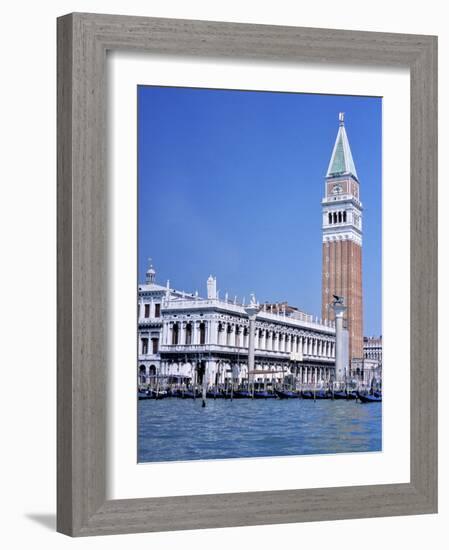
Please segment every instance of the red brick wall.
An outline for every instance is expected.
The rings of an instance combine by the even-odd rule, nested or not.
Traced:
[[[347,307],[346,318],[346,324],[349,334],[349,346],[350,358],[363,358],[363,315],[362,292],[362,251],[360,246],[352,241],[346,240],[339,240],[323,244],[322,251],[323,255],[322,290],[322,319],[334,320],[332,304],[333,300],[333,294],[343,296]],[[325,261],[328,255],[329,262]],[[326,278],[326,272],[330,274]]]

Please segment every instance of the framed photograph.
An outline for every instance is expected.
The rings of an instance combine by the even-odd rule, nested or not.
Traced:
[[[437,37],[74,13],[58,19],[58,531],[73,536],[206,528],[429,513],[437,512]]]

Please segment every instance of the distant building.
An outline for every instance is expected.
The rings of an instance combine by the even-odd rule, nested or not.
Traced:
[[[364,337],[363,348],[363,354],[364,358],[378,361],[379,364],[382,365],[382,336],[377,337]]]
[[[366,385],[370,385],[373,383],[380,384],[382,379],[382,336],[378,337],[364,337],[363,342],[363,358],[357,359],[353,359],[351,363],[351,377]]]
[[[382,368],[377,360],[364,358],[362,359],[353,359],[351,363],[350,372],[350,378],[364,385],[369,386],[373,384],[380,385],[382,380]]]

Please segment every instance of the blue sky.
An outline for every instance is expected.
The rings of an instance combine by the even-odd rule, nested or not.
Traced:
[[[211,274],[216,275],[220,296],[243,297],[254,291],[259,301],[287,301],[314,315],[321,315],[321,201],[324,191],[324,179],[338,129],[338,112],[345,111],[345,124],[361,187],[361,198],[364,208],[363,264],[364,330],[366,335],[381,334],[381,98],[344,96],[138,86],[138,201],[139,279],[144,280],[148,257],[153,258],[158,280],[163,285],[168,278],[173,288],[206,295],[206,278]]]

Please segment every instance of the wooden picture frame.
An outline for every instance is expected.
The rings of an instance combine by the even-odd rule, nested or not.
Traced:
[[[318,29],[75,13],[58,18],[58,479],[57,530],[75,536],[206,528],[432,513],[437,512],[437,37],[429,36]],[[409,67],[411,76],[411,394],[411,483],[119,500],[106,500],[106,412],[104,387],[106,379],[107,257],[106,100],[106,53],[109,49],[182,55],[376,65]]]

